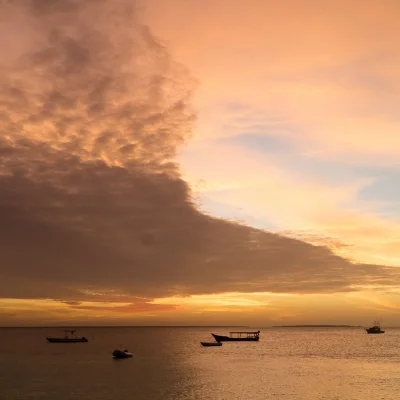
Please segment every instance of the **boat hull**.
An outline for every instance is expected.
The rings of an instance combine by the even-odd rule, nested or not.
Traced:
[[[252,342],[259,341],[259,337],[235,337],[224,336],[213,334],[212,335],[217,342],[236,341],[244,341],[248,342],[250,341]]]
[[[201,342],[201,345],[205,347],[218,346],[222,346],[222,343],[218,342]]]
[[[133,357],[133,354],[126,351],[116,350],[114,350],[112,354],[114,359],[118,359],[131,358]]]
[[[48,337],[46,338],[49,343],[79,343],[88,342],[88,340],[86,337],[78,338],[56,338]]]
[[[379,331],[372,331],[368,329],[366,329],[367,333],[370,334],[382,334],[386,332],[381,330]]]

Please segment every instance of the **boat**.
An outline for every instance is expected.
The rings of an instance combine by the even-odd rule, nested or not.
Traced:
[[[222,343],[218,342],[200,342],[202,346],[206,347],[215,346],[222,346]]]
[[[130,358],[134,355],[133,354],[128,352],[128,350],[121,350],[115,349],[112,354],[114,359]]]
[[[64,330],[65,336],[61,338],[53,337],[46,337],[47,341],[51,343],[75,343],[88,342],[88,339],[85,337],[79,337],[73,336],[76,331],[74,330]],[[69,332],[71,335],[70,337],[68,334]]]
[[[243,331],[245,332],[230,332],[229,336],[223,336],[212,333],[212,335],[217,342],[230,341],[259,341],[259,338],[260,330],[253,332]]]
[[[380,326],[380,322],[378,321],[374,321],[373,326],[369,328],[366,328],[367,333],[370,334],[381,334],[385,332],[386,331],[381,330]]]

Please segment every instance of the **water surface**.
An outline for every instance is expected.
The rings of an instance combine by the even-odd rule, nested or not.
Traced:
[[[51,335],[61,335],[60,328],[0,328],[0,399],[11,400],[66,399],[95,400],[135,400],[234,399],[292,399],[311,400],[334,399],[347,400],[372,398],[390,400],[400,399],[400,329],[388,329],[384,335],[367,335],[361,328],[261,328],[260,343],[225,343],[220,347],[202,347],[199,342],[213,340],[210,332],[225,334],[231,328],[172,328],[135,327],[131,328],[79,328],[77,334],[88,337],[90,343],[64,344],[51,344],[46,342],[45,337]],[[126,348],[135,355],[132,359],[114,360],[110,354],[116,348]]]

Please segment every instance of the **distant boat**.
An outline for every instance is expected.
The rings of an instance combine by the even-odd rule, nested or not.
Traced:
[[[367,333],[370,334],[381,334],[386,332],[382,330],[381,330],[380,326],[380,322],[378,321],[374,321],[373,326],[369,328],[366,328]]]
[[[133,354],[128,352],[128,350],[124,350],[124,351],[116,349],[117,350],[114,350],[112,354],[115,359],[130,358],[134,355]]]
[[[51,337],[46,337],[47,341],[51,343],[73,343],[88,342],[88,339],[85,337],[79,337],[73,336],[76,331],[74,330],[64,330],[65,336],[61,338]],[[69,332],[71,335],[70,337],[68,334]]]
[[[259,341],[259,336],[260,332],[259,330],[255,332],[230,332],[230,336],[225,336],[217,335],[212,333],[212,335],[215,339],[217,342],[230,341]]]
[[[202,346],[208,347],[213,346],[222,346],[222,343],[218,342],[200,342]]]

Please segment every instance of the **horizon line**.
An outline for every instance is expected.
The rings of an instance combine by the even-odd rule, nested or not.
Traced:
[[[87,328],[242,328],[255,329],[255,326],[243,325],[21,325],[19,326],[0,326],[0,329],[19,329],[58,328],[64,329],[65,328],[74,329]],[[325,328],[333,327],[341,328],[339,327],[356,328],[364,328],[363,325],[332,324],[298,324],[296,325],[279,325],[257,326],[258,329],[281,328]],[[387,329],[398,329],[400,326],[386,326]]]
[[[192,327],[197,328],[202,327],[221,328],[219,327],[251,328],[251,326],[245,325],[20,325],[18,326],[0,326],[0,328],[73,328],[71,327],[80,328],[181,328],[181,327],[185,328]]]

